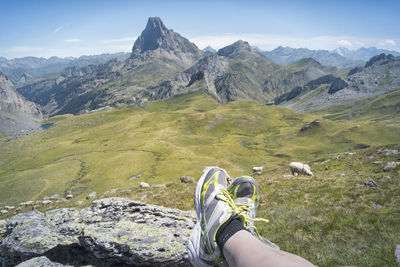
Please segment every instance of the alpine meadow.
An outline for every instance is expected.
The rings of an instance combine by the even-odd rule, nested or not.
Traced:
[[[109,266],[190,266],[193,261],[187,250],[189,239],[197,221],[194,198],[196,184],[207,166],[217,166],[226,170],[232,179],[241,176],[252,176],[258,184],[260,197],[256,217],[267,219],[255,223],[259,235],[273,243],[280,249],[300,256],[318,266],[400,266],[400,53],[400,49],[383,47],[320,49],[282,45],[269,50],[245,40],[239,40],[219,47],[213,43],[201,47],[194,38],[187,38],[166,26],[160,17],[148,17],[143,31],[131,43],[132,50],[76,57],[22,57],[10,59],[0,56],[0,263],[4,266]],[[292,161],[309,164],[313,176],[294,173],[288,166]],[[69,30],[73,25],[66,24],[52,35]],[[67,39],[71,47],[82,40]],[[103,46],[114,41],[98,42]]]

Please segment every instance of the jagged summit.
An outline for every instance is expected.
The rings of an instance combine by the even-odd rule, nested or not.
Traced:
[[[365,64],[365,68],[371,66],[377,62],[380,62],[382,64],[386,63],[395,59],[395,57],[391,54],[385,55],[387,54],[382,53],[379,55],[377,55],[373,57]]]
[[[298,61],[292,64],[297,65],[308,65],[312,66],[321,67],[322,65],[321,63],[314,59],[310,57],[301,59]]]
[[[132,51],[132,58],[139,56],[144,53],[148,51],[153,51],[158,49],[165,50],[171,52],[178,52],[196,54],[200,53],[200,51],[195,44],[192,43],[187,39],[176,33],[172,30],[165,27],[165,26],[159,17],[150,17],[144,30],[135,42]]]
[[[235,54],[242,51],[246,51],[251,52],[252,50],[252,49],[247,41],[239,40],[232,44],[218,50],[217,54],[221,56],[231,57]]]
[[[202,51],[206,52],[210,52],[215,53],[218,51],[216,50],[209,45],[202,50]]]

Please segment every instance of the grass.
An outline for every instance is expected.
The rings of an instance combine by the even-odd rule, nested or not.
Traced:
[[[380,96],[369,99],[362,99],[352,104],[334,106],[324,109],[313,112],[313,114],[329,119],[334,120],[342,120],[365,121],[378,121],[382,122],[384,121],[390,124],[394,122],[398,124],[400,117],[398,115],[400,112],[400,88],[388,92]]]
[[[200,93],[195,93],[160,101],[150,102],[144,108],[128,107],[78,116],[66,115],[52,117],[43,123],[55,123],[50,129],[30,135],[13,138],[0,135],[0,206],[15,205],[30,200],[39,200],[56,193],[63,195],[70,193],[74,194],[74,200],[50,205],[39,209],[45,210],[63,207],[86,207],[91,203],[84,198],[91,192],[96,191],[99,198],[112,188],[119,188],[110,196],[121,196],[170,207],[193,210],[193,198],[194,184],[181,184],[179,178],[182,174],[199,178],[204,167],[211,165],[217,165],[226,169],[232,176],[251,175],[252,166],[264,166],[264,174],[256,177],[261,189],[262,202],[258,212],[259,216],[270,219],[271,223],[258,226],[262,234],[286,250],[300,255],[321,266],[353,265],[364,266],[395,266],[393,251],[400,238],[400,219],[398,206],[400,206],[399,167],[388,173],[382,173],[382,164],[374,165],[374,161],[397,161],[396,156],[385,156],[376,152],[378,147],[387,147],[399,149],[400,127],[397,121],[346,120],[334,121],[322,118],[323,114],[299,114],[283,107],[267,106],[245,100],[219,105],[211,98]],[[296,160],[309,163],[316,176],[310,179],[305,177],[287,178],[289,162]],[[379,189],[355,188],[355,184],[372,179],[378,183]],[[317,119],[321,121],[320,126],[300,132],[303,125]],[[143,181],[152,184],[162,184],[162,187],[140,188],[139,183]],[[346,151],[355,151],[356,155],[342,155]],[[140,178],[133,180],[128,179],[139,174]],[[335,159],[338,153],[343,153],[339,159]],[[319,164],[329,158],[328,164]],[[391,178],[382,178],[388,174]]]

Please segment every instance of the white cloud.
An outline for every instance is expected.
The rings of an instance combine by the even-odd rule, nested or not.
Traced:
[[[105,44],[116,43],[133,42],[138,38],[136,37],[122,37],[124,38],[115,39],[103,40],[99,41],[100,43]]]
[[[397,44],[394,40],[388,39],[389,40],[385,40],[384,42],[389,45],[396,46]]]
[[[353,45],[350,41],[346,40],[339,40],[337,43],[341,46],[346,46],[344,47],[348,46],[346,47],[353,46]]]
[[[74,39],[67,39],[63,41],[65,42],[70,43],[74,43],[82,41],[81,40],[77,38],[72,38]]]
[[[65,26],[63,25],[61,26],[60,26],[53,30],[54,35],[56,33],[57,33],[62,30]]]

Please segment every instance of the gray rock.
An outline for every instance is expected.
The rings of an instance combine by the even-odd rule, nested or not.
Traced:
[[[7,215],[9,212],[6,210],[0,210],[0,216],[5,215]]]
[[[397,263],[399,263],[400,265],[400,245],[397,245],[395,250],[394,255],[396,257]]]
[[[68,199],[72,199],[73,197],[73,195],[72,194],[68,194],[68,196],[67,194],[65,198],[68,200]]]
[[[34,205],[34,201],[27,201],[26,203],[25,201],[25,206],[33,206]]]
[[[389,162],[384,166],[383,171],[389,171],[395,168],[396,168],[396,167],[398,164],[398,162]]]
[[[45,256],[51,261],[67,265],[81,266],[89,264],[99,266],[135,265],[180,266],[189,266],[186,249],[190,234],[196,222],[195,211],[184,211],[146,204],[142,202],[119,198],[108,198],[93,201],[90,208],[80,210],[63,208],[46,212],[32,211],[17,215],[8,220],[3,228],[5,233],[0,245],[0,256],[12,260],[11,266],[35,257]]]
[[[193,177],[189,176],[181,176],[180,179],[181,182],[186,183],[194,183],[195,181],[195,179]]]
[[[97,194],[96,192],[93,192],[89,194],[86,198],[88,200],[95,198]]]
[[[386,149],[382,151],[384,152],[386,156],[395,155],[396,155],[400,154],[399,150]]]
[[[378,188],[378,185],[373,180],[369,180],[369,181],[364,182],[364,186],[366,186],[374,188]]]
[[[151,186],[149,184],[145,182],[141,182],[140,185],[140,187],[144,188],[148,188]]]
[[[41,202],[41,204],[46,205],[48,205],[54,203],[50,200],[45,200]]]
[[[127,180],[134,180],[139,178],[143,175],[140,173],[134,176],[132,176]]]
[[[7,210],[11,210],[15,208],[14,206],[5,206],[4,208]]]
[[[36,257],[29,260],[23,262],[17,265],[16,267],[66,267],[71,265],[66,265],[51,261],[47,257],[43,256],[39,257]]]
[[[60,198],[59,194],[55,194],[51,196],[50,196],[49,200],[58,200]]]

